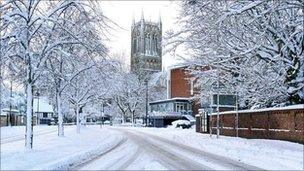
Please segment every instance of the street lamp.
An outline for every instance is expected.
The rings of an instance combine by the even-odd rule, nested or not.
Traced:
[[[148,84],[150,76],[152,73],[158,72],[158,70],[147,69],[143,69],[143,71],[147,72],[144,74],[146,75],[144,79],[146,86],[146,90],[145,95],[146,93],[145,102],[145,118],[146,126],[148,126]]]
[[[145,115],[146,120],[145,123],[146,121],[146,126],[148,126],[148,79],[145,80],[146,86],[146,90],[145,94],[146,92],[145,105],[145,113],[146,117]]]
[[[219,75],[219,71],[217,68],[216,73],[216,81],[213,81],[211,87],[212,85],[212,102],[213,100],[212,104],[214,104],[214,95],[216,91],[216,110],[217,114],[216,118],[217,116],[216,123],[216,138],[219,138],[219,132],[220,134],[219,125],[219,105],[220,99],[219,101],[220,94],[219,96],[220,92],[220,86]],[[210,123],[211,121],[210,137],[212,137],[212,133],[213,121],[212,116],[213,118],[213,113],[210,118],[211,118]]]

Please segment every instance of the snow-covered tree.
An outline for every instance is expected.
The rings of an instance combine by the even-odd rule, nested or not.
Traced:
[[[167,73],[164,71],[160,71],[162,72],[159,72],[152,74],[149,80],[148,95],[149,93],[149,102],[158,100],[162,100],[167,99]]]
[[[27,106],[26,113],[27,117],[26,130],[26,149],[32,149],[32,102],[33,86],[43,73],[44,65],[49,58],[55,53],[62,55],[66,55],[63,48],[72,45],[84,46],[83,42],[90,36],[93,30],[82,30],[83,28],[79,24],[90,23],[97,20],[99,16],[94,14],[97,10],[94,9],[99,5],[93,4],[97,1],[53,1],[31,0],[26,1],[14,0],[1,2],[1,44],[4,43],[4,45],[1,49],[1,55],[3,54],[5,58],[10,58],[14,63],[17,72],[21,78],[24,78],[24,83],[26,88]],[[78,16],[81,23],[72,20],[71,20],[65,15],[77,17]],[[99,26],[96,21],[91,27]],[[85,47],[90,49],[92,47]]]
[[[208,66],[217,70],[221,74],[216,74],[199,69],[192,72],[203,80],[202,83],[209,83],[208,79],[213,81],[219,80],[229,92],[238,94],[241,98],[242,104],[246,106],[259,106],[257,107],[304,103],[304,65],[303,42],[304,38],[303,25],[303,2],[299,0],[292,0],[270,1],[266,0],[250,1],[204,1],[190,0],[181,2],[182,11],[180,21],[183,26],[179,32],[168,34],[169,38],[167,44],[172,46],[175,49],[182,46],[188,49],[191,59],[185,59],[191,65],[199,65],[203,67]],[[206,85],[202,84],[205,90],[207,90]]]
[[[118,61],[118,65],[116,67],[115,73],[112,74],[111,78],[107,82],[109,90],[110,97],[114,103],[112,104],[112,108],[115,106],[121,115],[123,122],[125,122],[127,118],[131,118],[132,123],[134,123],[136,117],[137,117],[142,113],[141,106],[144,106],[145,91],[145,84],[139,80],[137,76],[131,73],[128,73],[124,66],[120,63]]]

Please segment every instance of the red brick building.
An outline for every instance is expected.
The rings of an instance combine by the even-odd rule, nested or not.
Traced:
[[[210,97],[210,101],[206,101],[203,103],[201,103],[201,100],[194,97],[199,95],[200,91],[196,89],[197,80],[194,76],[189,73],[188,66],[179,66],[171,67],[168,72],[167,83],[167,99],[163,100],[163,99],[148,103],[150,104],[150,117],[156,118],[157,117],[160,121],[160,125],[164,126],[175,120],[180,119],[185,116],[191,116],[188,119],[195,115],[199,113],[199,109],[202,107],[210,112],[210,110],[215,111],[217,104],[217,94],[213,93]],[[222,111],[233,110],[234,108],[233,104],[228,103],[234,103],[233,96],[235,95],[223,94],[219,94],[219,110]],[[206,71],[210,70],[210,67],[206,67],[196,66],[200,70]],[[155,118],[152,122],[154,123],[158,122]],[[203,104],[205,106],[200,106]]]
[[[178,67],[174,67],[169,70],[168,89],[168,98],[187,98],[191,99],[192,109],[194,115],[198,114],[198,110],[200,107],[199,101],[197,100],[193,100],[194,95],[198,93],[195,89],[195,78],[191,76],[187,70],[187,66],[180,66]]]
[[[186,72],[185,68],[173,68],[169,71],[170,73],[168,89],[169,94],[170,92],[170,97],[168,98],[181,97],[191,97],[191,88],[190,77]]]
[[[150,123],[157,127],[162,127],[171,124],[171,122],[180,119],[186,119],[192,122],[195,122],[194,115],[198,113],[199,106],[193,104],[197,104],[193,102],[194,88],[194,79],[188,74],[185,65],[180,67],[176,67],[172,68],[168,71],[167,84],[167,99],[162,99],[149,103],[150,107]]]

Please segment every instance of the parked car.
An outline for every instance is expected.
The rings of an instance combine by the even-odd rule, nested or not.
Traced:
[[[50,125],[57,125],[54,118],[51,118],[49,123],[47,124]]]
[[[186,128],[189,129],[187,128],[191,128],[192,125],[190,121],[184,120],[177,120],[173,122],[172,123],[173,127],[178,128],[180,127],[184,129]]]
[[[105,125],[111,125],[112,126],[113,125],[111,121],[107,120],[102,123]]]

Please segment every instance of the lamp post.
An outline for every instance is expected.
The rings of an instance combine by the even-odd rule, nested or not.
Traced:
[[[148,95],[148,88],[149,84],[148,86],[150,76],[152,73],[157,72],[157,70],[147,69],[143,69],[143,70],[145,74],[144,80],[145,82],[146,87],[145,94],[145,122],[147,127],[148,125],[148,99],[149,101],[148,97],[149,93]]]
[[[146,93],[145,104],[145,109],[146,107],[145,113],[146,117],[145,115],[146,118],[145,121],[146,119],[145,123],[146,121],[146,126],[148,126],[148,99],[149,101],[148,97],[149,93],[148,95],[148,89],[150,76],[154,73],[159,72],[159,70],[149,69],[143,69],[145,76],[144,80],[146,85],[146,90],[145,95]]]
[[[145,82],[146,84],[146,90],[145,95],[146,93],[145,104],[145,116],[146,120],[145,118],[146,126],[148,126],[148,80],[147,78]]]

